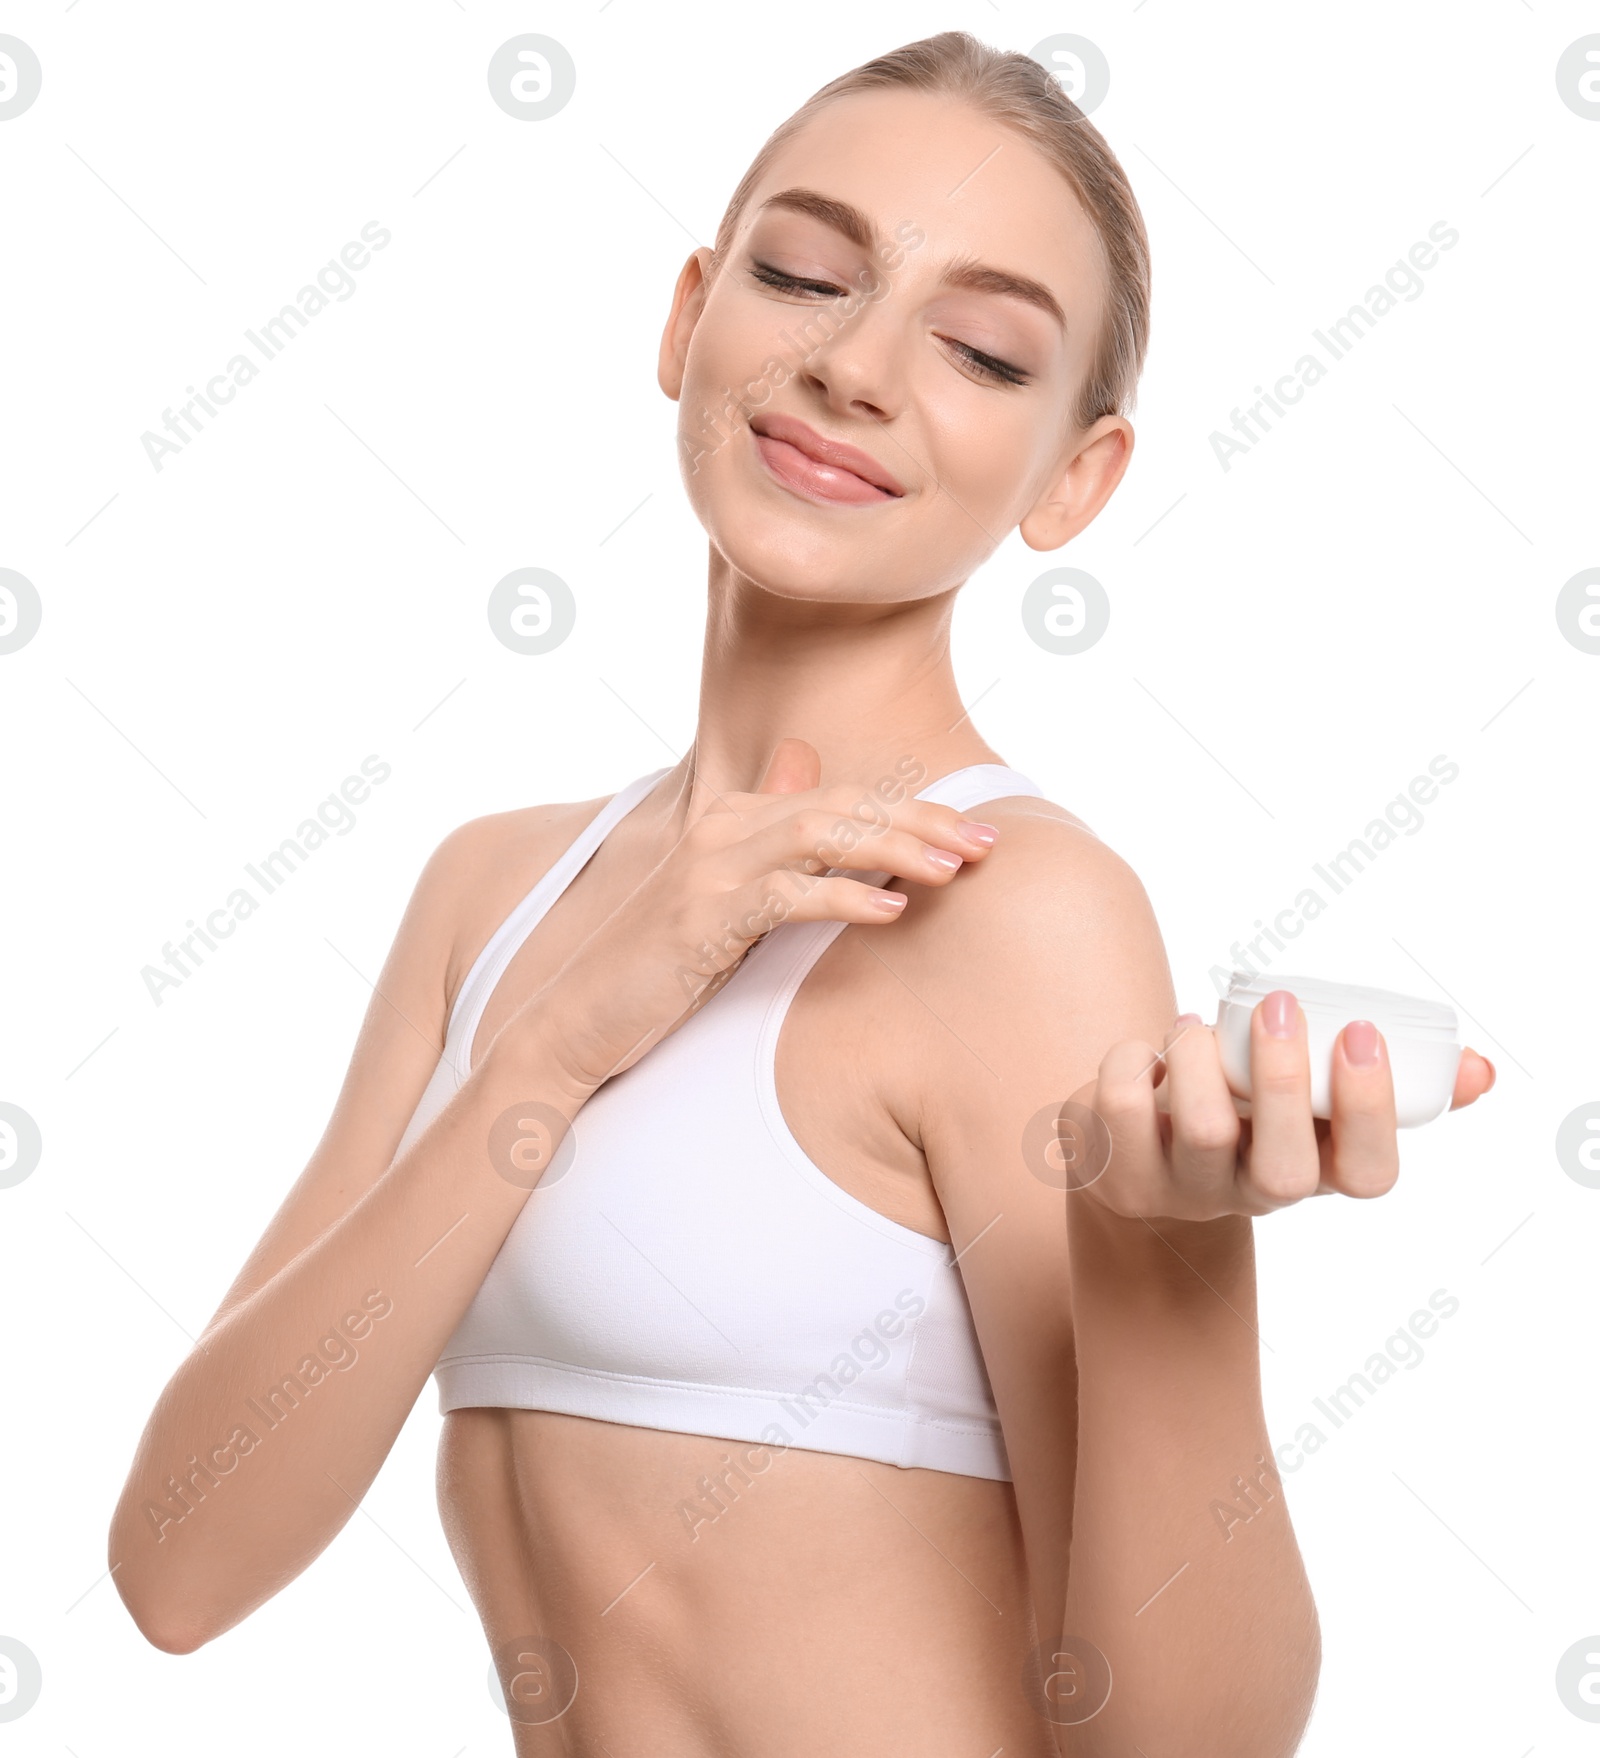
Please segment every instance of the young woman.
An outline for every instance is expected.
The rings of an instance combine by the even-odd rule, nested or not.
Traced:
[[[601,801],[527,808],[470,822],[446,838],[418,880],[321,1145],[150,1418],[110,1531],[115,1582],[145,1636],[185,1653],[227,1631],[309,1565],[351,1516],[431,1373],[441,1388],[440,1512],[501,1672],[519,1753],[965,1758],[1050,1753],[1277,1758],[1297,1745],[1318,1677],[1318,1628],[1260,1407],[1251,1220],[1313,1194],[1382,1195],[1398,1176],[1392,1088],[1379,1035],[1359,1024],[1341,1037],[1332,1125],[1311,1118],[1304,1017],[1287,993],[1262,1002],[1252,1029],[1254,1117],[1240,1124],[1210,1031],[1175,1007],[1157,924],[1127,865],[983,741],[957,696],[947,639],[956,591],[1010,531],[1051,552],[1089,525],[1126,471],[1149,306],[1146,237],[1127,181],[1103,139],[1036,63],[945,31],[829,84],[772,136],[678,280],[660,349],[659,383],[679,403],[684,483],[710,539],[708,620],[696,739],[684,758]],[[1493,1070],[1467,1051],[1455,1102],[1486,1091]]]

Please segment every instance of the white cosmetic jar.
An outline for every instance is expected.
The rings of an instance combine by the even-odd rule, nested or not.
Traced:
[[[1442,1004],[1387,991],[1301,976],[1251,976],[1236,971],[1219,1006],[1216,1030],[1224,1073],[1231,1091],[1241,1100],[1250,1098],[1250,1020],[1255,1007],[1270,993],[1283,989],[1293,994],[1306,1018],[1313,1117],[1330,1119],[1332,1061],[1337,1034],[1352,1020],[1367,1019],[1378,1029],[1386,1046],[1394,1084],[1397,1125],[1411,1128],[1438,1117],[1451,1103],[1461,1053],[1455,1009]]]

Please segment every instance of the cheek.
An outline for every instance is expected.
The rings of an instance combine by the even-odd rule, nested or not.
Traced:
[[[974,518],[995,534],[1020,517],[1027,486],[1040,467],[1036,409],[1002,393],[958,385],[941,387],[946,406],[945,417],[931,430],[932,470],[949,492],[946,499],[961,505],[950,508],[970,526]],[[971,516],[960,514],[963,506]]]
[[[793,308],[755,305],[730,300],[723,308],[706,313],[691,342],[677,416],[679,443],[691,492],[704,488],[708,471],[727,467],[729,454],[748,443],[748,419],[775,402],[782,406],[797,371],[804,372],[803,345],[791,329],[786,341],[785,322]]]
[[[792,361],[795,350],[781,347],[782,325],[770,307],[760,307],[731,298],[715,310],[707,309],[691,343],[685,391],[695,393],[701,401],[720,407],[731,389],[735,394],[752,401],[771,396],[773,356]]]

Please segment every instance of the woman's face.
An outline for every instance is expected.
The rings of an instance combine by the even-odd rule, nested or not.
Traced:
[[[1074,434],[1069,414],[1102,318],[1103,273],[1100,241],[1064,178],[1017,133],[948,96],[892,91],[853,94],[830,103],[776,154],[748,201],[725,263],[708,287],[709,250],[697,250],[682,272],[661,348],[661,388],[679,400],[680,462],[691,501],[715,548],[741,573],[782,597],[860,603],[895,603],[956,588],[1015,526],[1034,548],[1052,549],[1089,523],[1125,469],[1133,430],[1118,416]],[[818,465],[806,454],[819,438],[863,455]]]

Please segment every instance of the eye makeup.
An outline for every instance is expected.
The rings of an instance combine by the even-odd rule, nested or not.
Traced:
[[[757,258],[752,258],[751,277],[758,283],[778,291],[826,298],[846,296],[849,290],[828,282],[790,275]],[[951,337],[942,337],[970,368],[982,374],[992,383],[1020,386],[1031,384],[1034,374]]]

